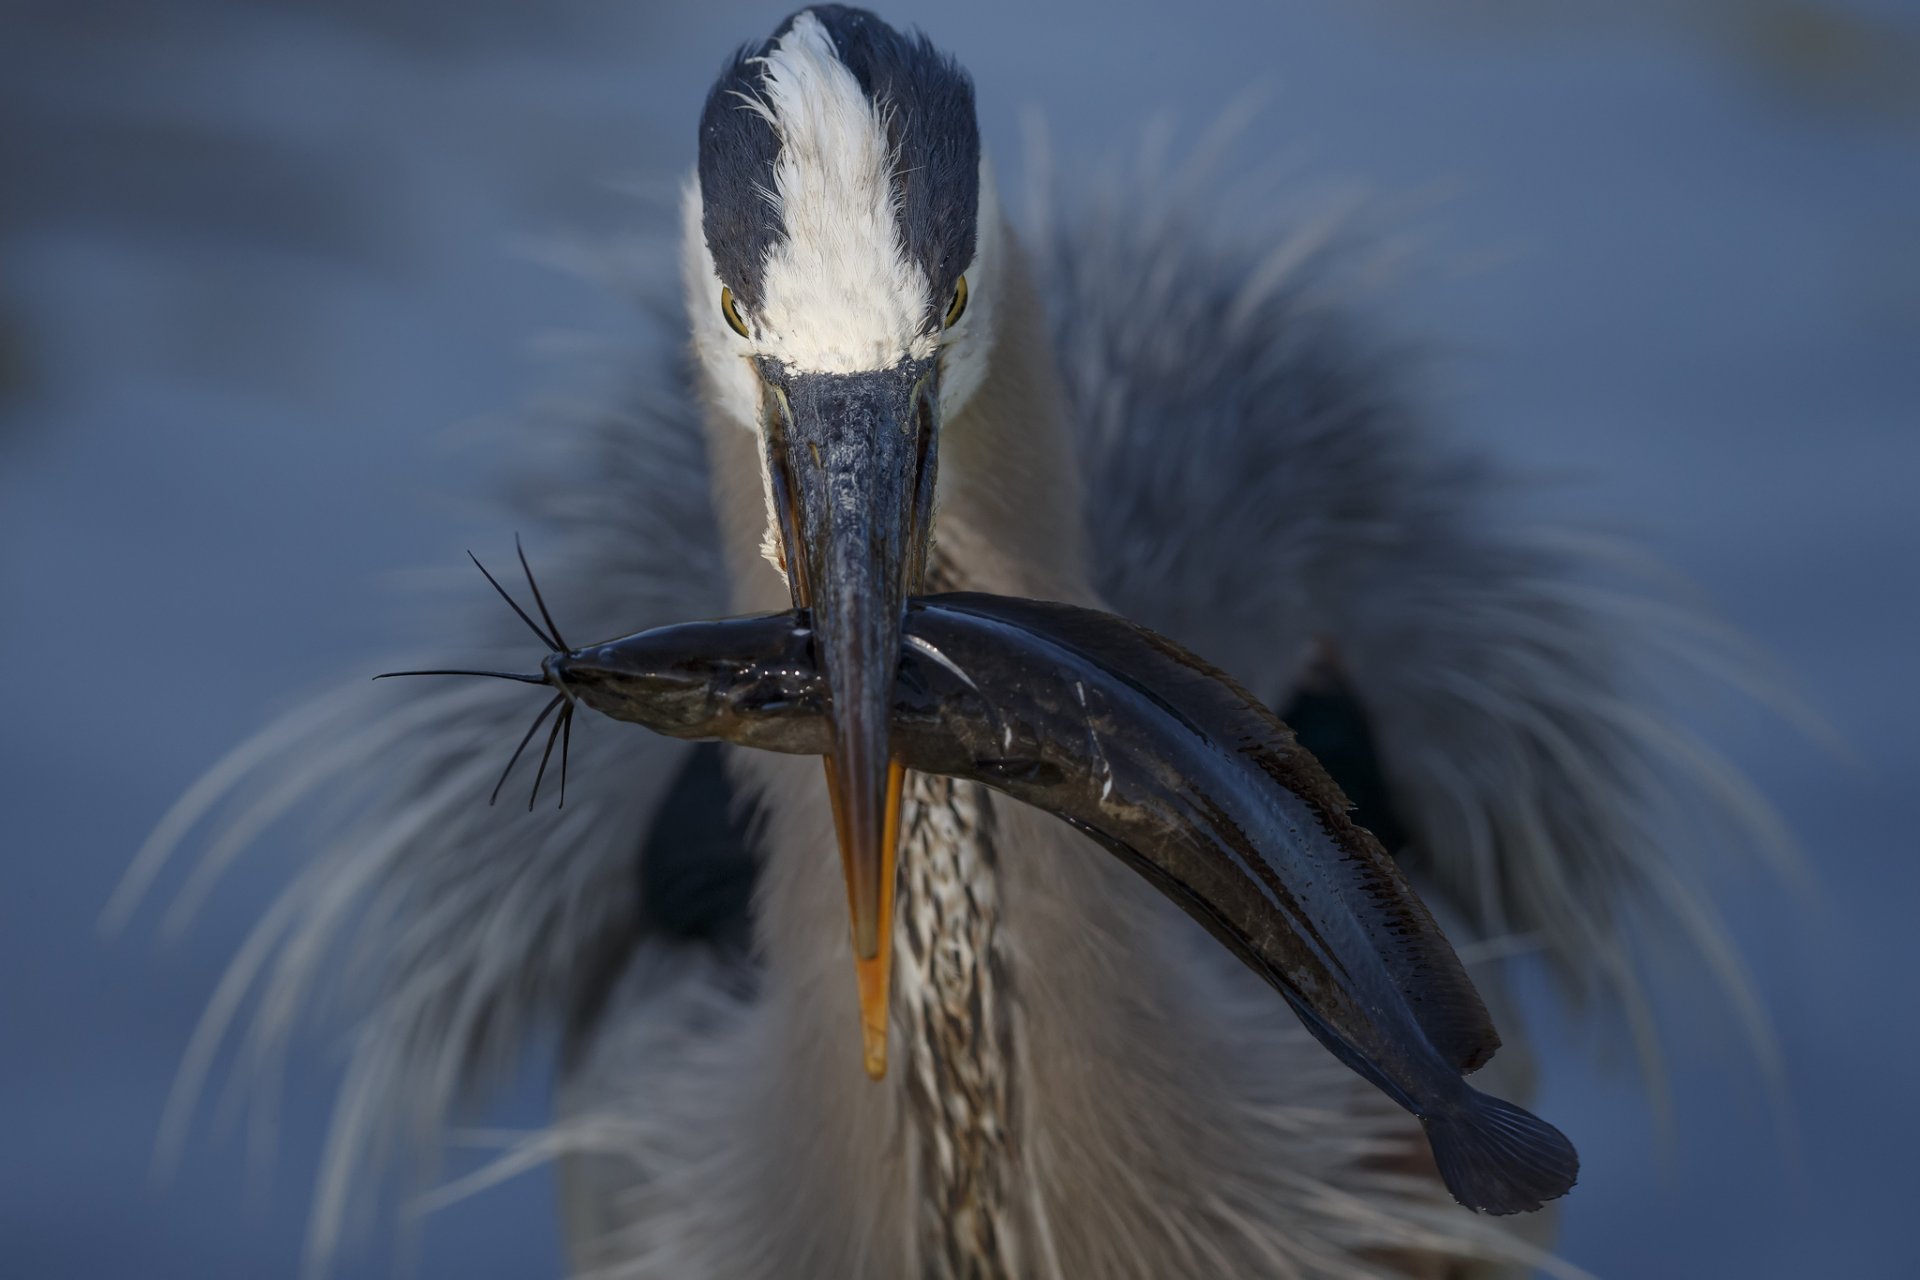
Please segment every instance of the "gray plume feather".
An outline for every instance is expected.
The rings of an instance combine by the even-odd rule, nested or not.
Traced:
[[[1532,939],[1572,995],[1610,997],[1627,1013],[1657,1092],[1659,1048],[1643,986],[1649,957],[1627,931],[1635,914],[1676,927],[1729,992],[1778,1095],[1779,1069],[1770,1025],[1712,908],[1690,847],[1747,849],[1789,878],[1800,873],[1791,843],[1766,801],[1690,729],[1671,695],[1672,676],[1705,677],[1761,699],[1817,731],[1752,646],[1702,612],[1675,602],[1672,588],[1623,542],[1525,517],[1526,485],[1437,432],[1416,402],[1407,353],[1370,334],[1351,312],[1349,278],[1375,272],[1337,213],[1275,238],[1266,227],[1226,226],[1217,211],[1281,206],[1271,175],[1204,181],[1226,138],[1198,147],[1184,177],[1140,171],[1081,216],[1055,222],[1044,199],[1034,206],[1062,366],[1080,415],[1100,591],[1122,612],[1194,647],[1279,706],[1316,656],[1332,659],[1364,705],[1396,800],[1416,838],[1412,865],[1477,939]]]
[[[395,1133],[430,1144],[454,1105],[484,1089],[519,1059],[529,1038],[563,1018],[613,951],[625,951],[637,926],[636,852],[685,744],[638,733],[580,734],[565,809],[527,814],[511,783],[496,808],[485,801],[510,748],[539,704],[515,685],[367,680],[362,676],[298,709],[239,746],[162,818],[105,913],[109,927],[123,923],[171,854],[201,825],[215,832],[166,919],[169,929],[183,928],[213,880],[303,802],[325,801],[314,827],[327,838],[256,924],[215,993],[191,1042],[162,1127],[160,1161],[173,1161],[221,1047],[241,1028],[239,1080],[269,1095],[295,1025],[321,1002],[357,990],[362,1008],[327,1150],[311,1233],[312,1263],[322,1264],[345,1227],[355,1178],[392,1156]],[[630,398],[623,408],[531,418],[539,460],[513,484],[515,519],[539,531],[531,544],[545,594],[566,632],[597,638],[725,611],[696,406],[690,393],[670,399]],[[450,654],[488,668],[530,670],[542,655],[520,624],[470,572],[448,582],[458,601],[439,603],[432,648],[387,660],[394,668],[444,665]],[[685,375],[672,360],[658,360],[662,384],[685,390]]]

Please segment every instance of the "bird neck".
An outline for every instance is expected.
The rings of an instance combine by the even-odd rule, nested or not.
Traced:
[[[1009,229],[1002,228],[997,235],[996,331],[985,377],[965,406],[942,429],[933,559],[942,587],[1090,603],[1084,548],[1081,472],[1071,413],[1041,301],[1023,249]]]

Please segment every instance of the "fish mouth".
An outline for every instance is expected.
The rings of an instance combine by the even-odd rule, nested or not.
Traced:
[[[757,362],[763,386],[763,436],[770,497],[794,607],[812,611],[815,658],[826,687],[832,748],[824,767],[846,885],[859,996],[865,1069],[876,1080],[886,1072],[892,924],[903,768],[891,758],[890,717],[906,601],[924,587],[930,539],[938,438],[937,363],[907,359],[887,369],[845,374],[795,372],[769,360]]]

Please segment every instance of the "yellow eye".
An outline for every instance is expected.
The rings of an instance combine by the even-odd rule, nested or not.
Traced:
[[[964,314],[968,300],[968,289],[965,277],[961,276],[957,279],[953,295],[946,313],[944,322],[947,327],[953,326]]]
[[[739,313],[736,302],[730,288],[723,285],[720,301],[723,315],[730,327],[743,338],[749,336],[748,329]]]

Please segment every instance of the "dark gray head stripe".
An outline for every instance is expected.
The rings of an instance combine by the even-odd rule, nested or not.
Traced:
[[[762,193],[774,188],[773,169],[781,145],[771,124],[742,98],[759,96],[762,70],[750,60],[766,50],[743,47],[725,68],[708,95],[700,123],[698,174],[702,196],[704,236],[721,278],[750,310],[759,304],[765,262],[773,245],[785,236],[785,228],[779,211]]]
[[[900,233],[909,257],[920,265],[931,285],[930,317],[943,312],[956,281],[974,255],[978,206],[979,141],[971,79],[921,34],[903,35],[867,11],[838,4],[807,8],[821,24],[869,101],[882,105],[895,157]],[[768,54],[795,21],[795,13],[758,49],[739,53],[710,92],[701,123],[699,166],[706,239],[721,277],[749,309],[759,303],[766,257],[785,232],[779,213],[760,193],[771,188],[780,143],[770,124],[753,111],[741,109],[740,93],[760,94],[762,68],[750,59]]]
[[[980,149],[972,82],[955,61],[938,51],[923,34],[902,35],[865,10],[832,4],[811,10],[832,38],[841,60],[855,76],[868,100],[886,105],[890,142],[897,160],[893,183],[901,194],[900,225],[909,257],[918,262],[932,286],[933,309],[943,313],[956,281],[975,253]]]

